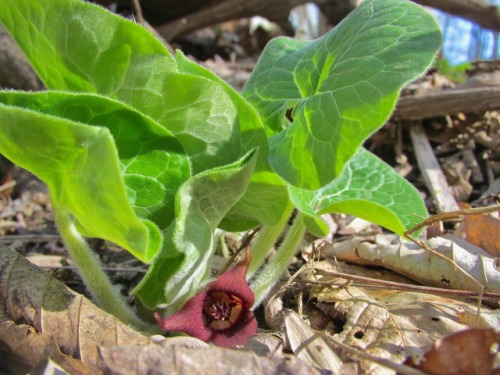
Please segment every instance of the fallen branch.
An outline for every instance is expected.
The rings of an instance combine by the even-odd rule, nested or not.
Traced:
[[[492,4],[488,4],[485,0],[441,0],[437,1],[433,0],[413,0],[417,3],[438,9],[450,14],[465,18],[475,23],[484,28],[496,31],[500,31],[500,8]]]
[[[500,87],[480,87],[482,88],[460,89],[452,89],[428,92],[422,95],[408,96],[401,97],[398,102],[397,107],[393,115],[394,119],[416,120],[426,118],[441,116],[463,112],[470,113],[483,113],[486,111],[500,109]]]

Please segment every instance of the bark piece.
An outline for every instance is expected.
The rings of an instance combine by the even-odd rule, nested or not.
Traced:
[[[462,17],[479,25],[484,28],[493,30],[494,31],[500,31],[500,8],[492,4],[488,4],[485,0],[438,0],[440,1],[432,0],[415,0],[415,2],[425,6],[427,6],[435,8],[450,14]]]
[[[460,209],[458,205],[450,191],[448,184],[445,177],[435,156],[431,146],[420,123],[414,123],[410,129],[410,134],[420,170],[423,176],[427,186],[433,196],[438,212],[453,211]]]

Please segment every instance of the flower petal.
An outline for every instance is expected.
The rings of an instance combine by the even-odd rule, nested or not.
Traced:
[[[181,309],[176,313],[164,319],[156,312],[154,314],[156,321],[160,328],[166,331],[181,331],[206,342],[210,340],[213,331],[205,324],[202,311],[203,303],[207,296],[207,292],[202,292],[189,299]]]
[[[253,291],[250,288],[246,280],[246,276],[250,260],[250,252],[247,248],[245,259],[238,263],[231,269],[220,275],[213,283],[209,285],[209,291],[216,292],[221,291],[238,296],[243,302],[244,308],[249,309],[253,304],[255,299]]]
[[[208,286],[207,290],[194,296],[176,313],[164,319],[156,311],[154,315],[159,327],[167,331],[181,331],[207,342],[210,341],[217,345],[227,347],[246,344],[249,337],[257,333],[257,322],[253,313],[250,309],[254,302],[254,295],[245,279],[250,259],[250,253],[247,249],[246,258],[230,270],[223,273],[212,283]],[[207,297],[209,306],[205,306],[210,315],[210,304],[216,301],[226,302],[231,309],[231,316],[205,316],[204,306],[207,302]],[[218,330],[208,324],[212,318],[214,319],[211,324],[215,324]],[[233,302],[237,302],[235,307]],[[215,320],[220,319],[220,323]],[[227,301],[222,297],[226,297]]]

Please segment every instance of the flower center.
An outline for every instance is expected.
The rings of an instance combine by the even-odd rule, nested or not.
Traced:
[[[226,301],[216,301],[216,302],[212,304],[209,308],[209,313],[212,318],[216,320],[226,320],[230,317],[231,308]]]
[[[213,329],[219,331],[228,329],[234,326],[238,321],[241,315],[243,307],[242,304],[242,300],[237,296],[223,292],[209,292],[204,302],[203,309],[204,316],[206,319],[208,326]]]

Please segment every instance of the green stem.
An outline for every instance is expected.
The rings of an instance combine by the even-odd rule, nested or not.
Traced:
[[[252,257],[247,274],[247,280],[249,280],[262,265],[269,254],[269,250],[273,247],[279,237],[284,231],[293,210],[293,205],[288,202],[288,206],[285,210],[283,216],[277,225],[270,227],[266,226],[261,230],[252,246]]]
[[[303,215],[299,212],[296,217],[285,238],[282,244],[275,255],[264,268],[253,283],[251,283],[251,287],[255,295],[255,300],[254,307],[260,304],[272,288],[278,281],[280,277],[289,264],[301,242],[305,233],[306,229],[303,219]]]
[[[103,309],[125,323],[142,329],[146,328],[146,324],[136,316],[132,310],[126,303],[118,291],[114,287],[109,279],[102,269],[102,264],[100,260],[77,230],[70,214],[64,211],[54,208],[54,215],[57,226],[62,239],[85,284],[89,290],[95,302]]]

